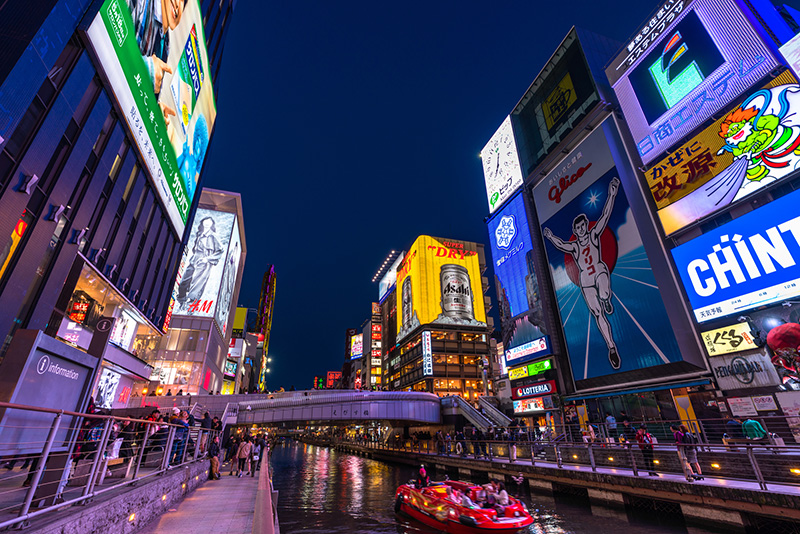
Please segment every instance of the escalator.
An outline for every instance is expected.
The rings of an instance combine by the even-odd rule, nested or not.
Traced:
[[[483,431],[487,431],[490,426],[494,426],[492,420],[488,418],[473,407],[471,404],[461,397],[456,396],[441,398],[442,414],[446,415],[448,411],[452,410],[452,414],[458,414],[464,416],[474,427],[479,428]]]
[[[487,397],[481,396],[478,400],[484,416],[491,420],[494,426],[508,427],[513,420],[507,416],[489,401]]]

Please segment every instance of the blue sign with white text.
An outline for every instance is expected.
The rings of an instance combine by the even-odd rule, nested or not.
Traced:
[[[697,321],[702,322],[791,298],[800,295],[800,218],[797,207],[800,202],[800,191],[796,191],[732,221],[672,250],[672,254]]]

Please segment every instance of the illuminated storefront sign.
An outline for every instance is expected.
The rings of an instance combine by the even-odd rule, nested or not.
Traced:
[[[363,334],[355,334],[350,339],[350,360],[360,358],[363,356]]]
[[[556,385],[555,381],[551,380],[550,381],[542,382],[525,386],[516,387],[512,388],[512,399],[521,399],[549,394],[556,392]]]
[[[550,410],[554,408],[551,395],[546,395],[527,399],[513,400],[513,410],[515,414],[530,412],[534,412]]]
[[[777,60],[762,41],[736,3],[710,0],[668,2],[630,44],[611,62],[606,72],[618,98],[643,162],[648,163],[725,106],[744,91],[778,66]]]
[[[236,377],[236,372],[238,365],[236,361],[226,360],[224,372],[224,376],[229,377]]]
[[[418,237],[403,260],[397,275],[397,337],[399,342],[418,327],[426,323],[486,327],[486,320],[477,243],[436,238],[422,235]]]
[[[522,378],[529,377],[533,377],[552,369],[552,359],[548,359],[542,361],[533,363],[526,366],[509,370],[508,375],[509,379],[513,381]]]
[[[702,322],[794,297],[800,295],[800,219],[796,214],[800,199],[800,191],[795,191],[675,248],[671,252],[697,321]]]
[[[676,149],[645,172],[649,188],[657,206],[659,218],[666,234],[671,234],[698,220],[708,216],[792,174],[800,163],[800,156],[797,150],[800,145],[800,121],[796,118],[800,108],[800,86],[792,74],[786,71],[761,88],[748,92],[742,104],[729,109],[714,123]]]
[[[520,168],[520,163],[510,116],[507,117],[481,152],[486,188],[489,203],[490,213],[494,211],[523,184],[523,178]]]
[[[182,237],[199,176],[216,116],[216,110],[200,6],[196,0],[181,2],[179,7],[156,14],[155,8],[147,9],[146,4],[133,2],[133,14],[128,6],[132,3],[119,0],[105,0],[88,30],[87,34],[145,163],[156,190],[178,235]],[[163,25],[170,28],[164,36],[159,17],[165,18]]]
[[[528,377],[528,366],[523,366],[525,367],[521,367],[508,370],[508,376],[509,380],[517,380],[523,378]]]
[[[341,381],[342,373],[339,371],[328,371],[326,379],[326,387],[331,390],[336,384],[340,379]]]
[[[431,376],[433,373],[431,334],[430,331],[424,331],[422,334],[423,356],[423,376]]]
[[[703,332],[701,336],[709,356],[714,356],[756,349],[757,347],[752,337],[750,324],[746,323],[737,323],[726,327],[709,331]]]
[[[616,135],[614,122],[606,120],[570,152],[564,160],[533,189],[533,196],[544,239],[545,249],[557,299],[574,379],[578,381],[675,362],[682,358],[672,329],[662,327],[669,319],[628,199],[629,193],[620,181],[619,172],[609,147],[610,135]]]
[[[522,362],[533,357],[540,356],[542,352],[549,351],[549,336],[543,336],[543,337],[520,346],[506,351],[505,354],[506,365],[510,365]]]

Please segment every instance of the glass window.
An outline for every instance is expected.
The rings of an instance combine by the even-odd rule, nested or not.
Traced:
[[[460,359],[458,355],[448,355],[447,354],[446,359],[447,364],[453,365],[457,365],[460,364]]]
[[[479,362],[479,357],[474,355],[464,355],[463,357],[463,361],[464,365],[475,365]]]

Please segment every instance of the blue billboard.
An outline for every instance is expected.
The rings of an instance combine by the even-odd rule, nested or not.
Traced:
[[[602,126],[591,134],[532,190],[539,217],[574,378],[577,381],[681,361],[681,355],[654,275]]]
[[[673,249],[672,254],[697,321],[702,322],[780,301],[800,295],[800,218],[797,207],[800,203],[800,191],[795,191]]]
[[[507,202],[488,223],[489,238],[500,313],[504,349],[515,348],[541,338],[546,334],[540,297],[538,280],[535,273],[530,229],[522,195],[518,194]]]

